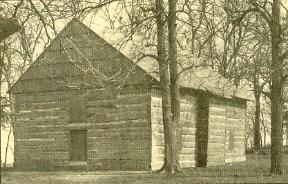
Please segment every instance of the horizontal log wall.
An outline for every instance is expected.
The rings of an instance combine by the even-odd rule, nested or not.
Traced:
[[[42,169],[71,166],[70,157],[70,130],[87,130],[88,156],[87,164],[89,169],[98,169],[137,170],[150,169],[151,151],[150,101],[150,94],[147,86],[134,86],[132,87],[125,87],[118,91],[112,93],[108,93],[104,90],[72,91],[64,91],[21,94],[16,95],[16,105],[17,109],[14,135],[15,133],[15,166],[21,169]],[[84,99],[85,103],[84,119],[83,122],[77,122],[71,121],[70,110],[72,104],[77,105],[77,99]]]
[[[227,113],[226,134],[226,141],[225,148],[226,152],[225,157],[225,161],[226,163],[233,162],[244,161],[246,160],[245,151],[245,123],[246,110],[242,107],[232,106],[230,105],[227,109]],[[229,132],[232,131],[233,137],[233,148],[232,151],[229,147]]]
[[[225,162],[241,161],[246,159],[245,154],[245,147],[244,143],[245,131],[245,117],[246,107],[244,102],[235,101],[226,99],[215,98],[211,98],[209,112],[209,121],[208,152],[208,166],[220,165],[225,164]],[[229,145],[229,131],[233,131],[233,137],[234,146],[233,150],[230,150]]]
[[[195,144],[196,122],[196,100],[193,96],[189,95],[182,95],[180,107],[181,109],[180,119],[180,123],[182,127],[182,143],[181,148],[179,154],[179,163],[182,168],[191,167],[195,167]],[[152,135],[152,148],[151,153],[152,151],[151,166],[152,170],[160,169],[163,165],[164,161],[164,135],[162,113],[162,100],[159,94],[159,91],[154,91],[151,98],[151,113]]]
[[[207,166],[221,165],[225,163],[225,136],[226,116],[226,105],[222,105],[214,103],[210,101],[209,108],[209,118],[208,139],[208,145],[207,156],[208,154],[207,162]]]
[[[147,85],[156,81],[129,59],[84,25],[73,19],[60,34],[67,36],[74,46],[70,44],[63,39],[56,38],[21,77],[17,83],[11,88],[10,92],[16,95],[18,112],[16,116],[15,135],[15,152],[16,164],[25,166],[42,162],[47,164],[41,165],[65,165],[69,160],[69,154],[70,130],[79,129],[88,130],[88,167],[93,168],[99,167],[106,168],[118,166],[120,170],[134,167],[138,169],[149,168],[150,162],[150,147],[151,141],[150,118],[150,97],[147,88],[139,85]],[[104,81],[98,82],[102,75],[110,77],[120,77],[118,83],[128,86],[110,95],[111,90],[88,90],[88,92],[75,93],[70,90],[85,86],[102,87]],[[71,117],[71,104],[78,105],[77,98],[84,94],[85,108],[84,114],[74,109],[77,114],[81,114],[81,118]],[[29,155],[28,149],[36,147],[34,152]],[[95,74],[96,70],[101,71],[99,75]],[[78,51],[76,53],[75,45]]]
[[[37,93],[19,94],[15,95],[16,111],[14,129],[14,141],[15,167],[22,169],[48,169],[67,165],[69,160],[69,132],[66,127],[69,122],[69,114],[68,110],[70,100],[81,94],[81,91],[71,91],[69,92],[59,91],[57,92],[49,92]]]
[[[117,170],[150,170],[150,165],[151,155],[150,151],[151,147],[151,139],[150,112],[150,94],[148,88],[145,86],[125,87],[115,96],[108,95],[102,90],[92,90],[86,99],[87,119],[86,121],[89,127],[88,130],[88,167],[92,169]]]
[[[101,79],[103,75],[118,80],[121,84],[130,85],[146,84],[154,79],[143,70],[134,64],[135,63],[125,56],[118,50],[112,46],[87,27],[74,21],[73,21],[67,25],[61,33],[62,36],[55,38],[51,43],[41,54],[37,59],[21,77],[19,81],[13,86],[11,92],[14,93],[23,93],[47,91],[66,90],[73,87],[90,86],[101,88],[103,84],[97,79]],[[68,41],[63,37],[64,35],[71,41]],[[80,33],[79,30],[83,30]]]

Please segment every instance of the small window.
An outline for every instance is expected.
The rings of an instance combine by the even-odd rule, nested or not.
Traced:
[[[229,150],[233,150],[235,147],[235,138],[234,131],[230,130],[229,133]]]

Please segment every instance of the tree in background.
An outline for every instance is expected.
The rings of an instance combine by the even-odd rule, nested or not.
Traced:
[[[3,15],[0,15],[0,43],[5,39],[16,32],[21,28],[16,19],[8,19],[1,16]],[[3,56],[2,52],[7,48],[4,48],[4,46],[0,45],[0,118],[1,116],[0,123],[0,142],[1,144],[1,139],[2,121],[3,114],[2,101],[2,97],[1,93],[2,85],[2,70],[4,66]],[[2,162],[1,155],[2,151],[0,146],[0,182],[1,180],[1,170]]]
[[[249,0],[247,3],[248,8],[240,10],[231,10],[239,14],[237,21],[238,22],[242,21],[247,15],[252,14],[258,14],[265,22],[268,25],[269,29],[271,49],[271,64],[269,67],[270,71],[269,78],[271,81],[270,89],[271,111],[271,174],[277,174],[281,175],[283,172],[283,163],[282,159],[283,147],[283,141],[282,137],[283,125],[282,127],[283,122],[282,118],[283,112],[283,83],[287,76],[284,72],[285,64],[284,60],[287,58],[288,54],[287,46],[284,41],[287,39],[287,31],[285,28],[286,21],[285,23],[282,19],[283,15],[280,11],[285,10],[287,15],[287,10],[281,0],[273,0],[272,4],[267,1]]]
[[[118,28],[124,35],[122,41],[118,41],[118,48],[123,48],[131,46],[132,56],[138,61],[148,58],[157,60],[159,64],[156,68],[159,72],[161,81],[163,117],[166,144],[165,155],[165,161],[169,166],[164,170],[177,171],[177,150],[175,146],[177,142],[176,138],[179,121],[179,87],[178,78],[181,72],[199,67],[209,67],[219,72],[222,76],[227,77],[238,86],[242,78],[249,78],[254,86],[254,94],[257,102],[255,114],[255,147],[259,147],[260,112],[259,99],[262,93],[271,98],[272,142],[271,173],[281,173],[281,147],[277,146],[281,141],[279,135],[281,122],[283,81],[287,76],[284,72],[284,59],[288,56],[288,51],[282,53],[287,35],[287,29],[280,19],[281,0],[274,0],[272,4],[267,1],[253,0],[248,0],[244,2],[223,0],[224,1],[214,1],[200,0],[192,1],[184,0],[172,1],[155,0],[155,2],[132,0],[127,1],[109,0],[90,1],[86,0],[79,1],[71,0],[58,1],[46,0],[35,1],[29,0],[16,1],[3,1],[6,6],[11,8],[11,17],[19,17],[26,15],[21,20],[23,28],[27,25],[27,29],[34,29],[28,22],[37,22],[40,27],[39,38],[40,44],[35,42],[36,47],[40,45],[46,47],[54,37],[58,35],[57,26],[59,22],[76,17],[80,19],[96,19],[96,14],[101,12],[111,28]],[[270,38],[267,43],[271,42],[271,46],[266,48],[266,39],[264,48],[259,47],[264,41],[254,37],[258,34],[264,35],[263,28],[258,30],[254,29],[257,24],[255,19],[262,19],[257,23],[262,26],[264,21],[269,29]],[[266,50],[271,48],[272,62],[268,62],[264,67],[259,67],[259,61],[264,59],[260,57]],[[26,47],[31,44],[26,44],[23,50],[28,58],[34,58],[33,52]],[[102,79],[107,80],[112,78],[101,75]],[[266,84],[271,88],[270,92],[266,92]],[[252,16],[256,13],[258,17]]]
[[[62,21],[76,16],[80,17],[93,10],[96,10],[116,0],[95,1],[91,4],[90,1],[83,1],[79,2],[72,0],[59,1],[45,0],[36,1],[26,0],[12,1],[6,0],[8,1],[1,1],[0,34],[0,38],[1,44],[0,49],[1,53],[0,57],[1,71],[0,75],[1,81],[1,88],[2,90],[4,85],[6,90],[9,89],[16,80],[32,63],[39,52],[39,48],[47,47],[53,37],[57,36],[56,24]],[[13,102],[9,94],[4,95],[4,92],[1,91],[1,105],[4,99],[6,108],[1,108],[1,128],[3,123],[5,120],[5,125],[8,130],[7,145],[6,145],[4,165],[6,167],[7,155],[11,133],[13,133],[13,124],[11,120],[13,116],[12,110]],[[16,34],[9,38],[6,38],[18,30],[20,34]],[[6,116],[4,117],[4,112]]]

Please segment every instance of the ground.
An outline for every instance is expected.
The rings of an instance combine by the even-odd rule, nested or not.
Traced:
[[[60,172],[19,172],[11,171],[2,173],[2,184],[39,184],[37,183],[59,184],[94,183],[116,183],[131,184],[164,183],[162,184],[175,183],[248,183],[288,183],[288,153],[286,152],[284,156],[284,172],[283,176],[269,176],[270,159],[270,155],[247,155],[247,161],[233,164],[228,164],[224,166],[220,166],[207,168],[193,168],[185,170],[183,173],[173,176],[165,174],[142,172],[115,172],[101,172],[97,171],[85,172],[66,171]]]

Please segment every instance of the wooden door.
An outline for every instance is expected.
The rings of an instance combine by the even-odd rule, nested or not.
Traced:
[[[87,130],[71,130],[70,133],[71,140],[71,144],[70,155],[71,161],[87,161]]]

